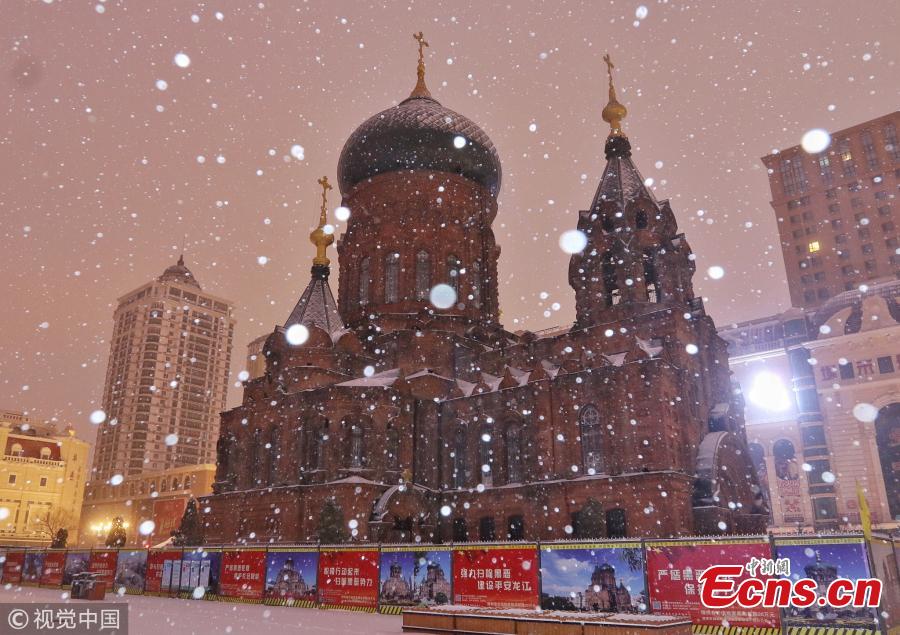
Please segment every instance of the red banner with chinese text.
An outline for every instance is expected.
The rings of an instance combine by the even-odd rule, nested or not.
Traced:
[[[91,573],[99,574],[99,579],[107,584],[107,592],[113,591],[113,586],[117,562],[118,552],[114,550],[104,550],[100,551],[92,551],[90,557],[88,569]]]
[[[379,549],[340,549],[342,550],[321,551],[318,564],[318,600],[320,604],[338,607],[359,607],[376,609],[379,585]]]
[[[183,553],[179,550],[164,550],[158,551],[150,550],[148,554],[146,568],[144,594],[151,594],[168,593],[170,584],[167,584],[165,589],[162,588],[163,572],[166,562],[180,561]]]
[[[25,551],[8,551],[3,566],[3,571],[2,580],[3,584],[17,584],[21,583],[22,576],[24,565],[25,555]]]
[[[42,586],[62,586],[64,567],[65,569],[66,551],[48,551],[45,556],[43,569],[39,584]]]
[[[731,564],[746,565],[752,558],[763,559],[772,559],[770,543],[757,540],[711,541],[692,541],[650,542],[646,543],[650,600],[652,612],[665,615],[689,616],[694,625],[702,625],[740,627],[763,627],[778,628],[780,624],[778,609],[758,607],[754,608],[741,608],[736,605],[725,609],[709,609],[702,606],[697,578],[702,571],[713,565]],[[746,569],[735,584],[750,576]],[[764,580],[773,576],[764,576],[760,574],[759,578]]]
[[[165,500],[155,500],[153,503],[153,516],[154,526],[153,533],[148,538],[149,544],[157,544],[167,539],[171,536],[173,531],[177,530],[180,525],[187,503],[185,497]]]
[[[539,605],[538,560],[537,546],[514,546],[493,545],[480,547],[455,547],[453,553],[453,604],[480,607],[533,609]]]
[[[249,600],[260,601],[263,596],[265,578],[266,558],[265,549],[255,549],[251,550],[225,550],[222,555],[222,566],[219,587],[221,595]]]

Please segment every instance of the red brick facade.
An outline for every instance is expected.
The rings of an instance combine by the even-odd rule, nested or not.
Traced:
[[[612,135],[606,145],[608,165],[591,208],[581,213],[578,227],[588,238],[587,248],[573,256],[568,276],[576,294],[577,320],[571,329],[548,336],[507,332],[499,323],[497,268],[499,250],[490,227],[496,213],[500,166],[484,163],[494,150],[486,136],[468,122],[467,137],[480,154],[451,173],[442,145],[431,155],[407,141],[383,149],[418,167],[359,175],[366,165],[348,160],[355,148],[345,148],[341,167],[343,202],[352,212],[347,231],[340,239],[339,313],[347,328],[328,330],[310,316],[308,342],[291,347],[281,326],[266,341],[266,375],[246,383],[243,404],[222,415],[216,494],[204,499],[207,543],[316,541],[322,507],[331,499],[359,541],[431,541],[472,539],[554,539],[584,535],[583,507],[598,510],[605,535],[648,537],[764,531],[766,516],[746,448],[742,409],[733,398],[725,346],[692,289],[693,259],[667,202],[656,202],[631,161],[627,137]],[[457,304],[440,310],[430,304],[427,291],[440,282],[457,289]],[[408,109],[424,108],[412,99],[379,116],[401,126]],[[448,110],[428,134],[446,134],[458,115]]]

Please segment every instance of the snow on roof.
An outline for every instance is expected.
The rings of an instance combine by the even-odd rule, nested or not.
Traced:
[[[660,353],[664,348],[660,343],[654,344],[654,342],[660,342],[660,340],[645,340],[636,336],[637,345],[650,357],[654,357]]]
[[[385,387],[390,386],[400,377],[400,369],[395,368],[377,373],[369,377],[362,377],[343,382],[336,384],[337,386],[346,387]]]
[[[603,357],[612,365],[620,368],[623,364],[627,355],[627,352],[620,352],[622,353],[603,354]]]

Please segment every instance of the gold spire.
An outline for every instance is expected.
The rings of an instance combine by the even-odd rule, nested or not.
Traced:
[[[328,246],[334,243],[334,238],[333,233],[326,233],[324,229],[327,223],[326,215],[327,195],[327,191],[333,189],[332,185],[328,181],[327,176],[324,176],[316,182],[322,187],[322,200],[320,214],[319,225],[309,236],[311,243],[316,247],[317,253],[313,261],[314,265],[328,266],[330,262],[326,255],[326,251]]]
[[[425,83],[425,73],[424,48],[430,45],[424,38],[423,32],[419,32],[412,35],[418,43],[418,51],[419,53],[417,71],[417,82],[415,87],[411,93],[410,98],[419,97],[431,98],[431,95]]]
[[[608,53],[603,58],[606,64],[609,78],[609,101],[602,111],[602,116],[603,120],[609,123],[611,130],[609,136],[625,136],[622,130],[621,122],[627,115],[627,110],[624,105],[618,102],[616,97],[615,88],[613,83],[612,70],[614,66]]]

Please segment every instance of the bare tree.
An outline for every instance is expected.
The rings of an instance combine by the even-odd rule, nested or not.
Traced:
[[[38,516],[34,523],[36,529],[40,536],[48,541],[53,542],[57,540],[62,530],[66,535],[71,527],[74,519],[68,511],[60,507],[51,507],[46,514]]]

